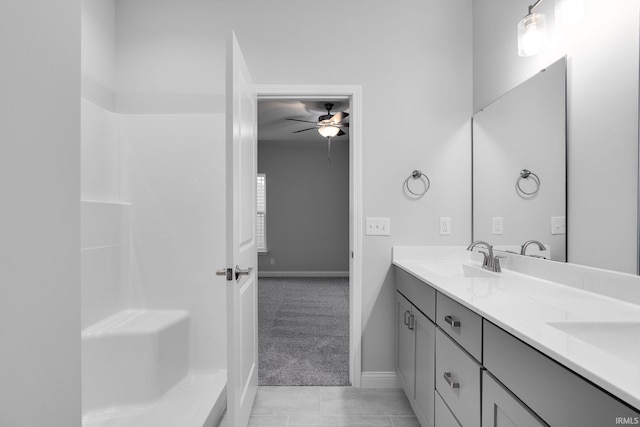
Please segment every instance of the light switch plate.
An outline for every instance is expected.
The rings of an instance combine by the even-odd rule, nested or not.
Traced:
[[[563,217],[551,217],[551,234],[554,235],[562,235],[566,234],[566,217],[562,216]]]
[[[366,217],[366,235],[377,236],[390,236],[390,218],[380,218]]]

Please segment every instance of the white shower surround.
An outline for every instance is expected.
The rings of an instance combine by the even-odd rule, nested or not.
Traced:
[[[225,405],[226,369],[224,285],[219,284],[212,272],[211,260],[224,259],[224,242],[214,237],[224,235],[224,222],[215,221],[219,199],[214,183],[223,179],[224,163],[218,152],[224,145],[224,116],[211,114],[131,115],[117,114],[82,99],[82,312],[83,426],[134,426],[211,425],[220,417]]]

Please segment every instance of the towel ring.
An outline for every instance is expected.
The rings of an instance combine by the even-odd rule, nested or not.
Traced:
[[[517,190],[521,193],[525,195],[530,196],[535,195],[539,191],[540,187],[540,181],[539,176],[527,169],[523,169],[520,173],[520,175],[516,183]],[[521,186],[522,181],[526,179],[530,179],[534,182],[536,186],[535,190],[528,192],[524,190]]]
[[[426,194],[430,187],[430,181],[428,177],[419,170],[414,170],[408,178],[404,181],[404,185],[408,192],[417,197],[421,197]],[[415,180],[420,179],[424,182],[425,186],[423,190],[419,192],[415,192],[410,188],[409,181],[411,179]]]

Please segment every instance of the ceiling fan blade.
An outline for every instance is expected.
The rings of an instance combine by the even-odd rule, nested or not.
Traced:
[[[343,112],[338,112],[330,118],[330,122],[335,123],[339,123],[343,118]]]
[[[340,130],[336,136],[341,136],[346,134],[344,131]]]
[[[314,129],[316,129],[316,127],[311,127],[313,128],[309,128],[296,131],[292,132],[293,133],[298,133]]]
[[[329,120],[334,123],[338,123],[342,121],[344,119],[349,116],[349,114],[344,112],[338,112]]]
[[[291,118],[287,118],[284,120],[296,121],[301,122],[317,124],[316,123],[315,121],[302,120],[300,119]]]
[[[345,123],[340,123],[335,126],[342,127],[349,127],[349,122],[343,122]]]

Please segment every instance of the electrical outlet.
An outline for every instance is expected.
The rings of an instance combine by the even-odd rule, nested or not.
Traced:
[[[564,217],[551,217],[551,234],[554,235],[559,235],[566,234],[566,217],[562,216]]]
[[[441,218],[440,219],[440,235],[450,235],[451,233],[451,218],[449,217],[443,217]]]
[[[492,234],[495,235],[502,235],[504,230],[503,229],[503,217],[493,217],[492,220]]]
[[[366,235],[383,236],[390,236],[390,218],[378,218],[366,217]]]
[[[276,263],[276,259],[274,258],[270,258],[270,265],[275,265]]]

